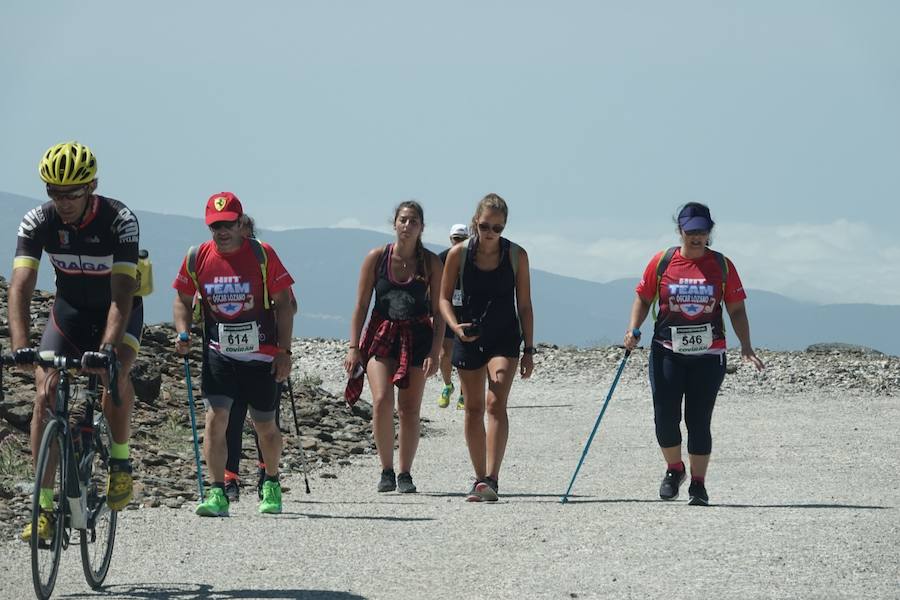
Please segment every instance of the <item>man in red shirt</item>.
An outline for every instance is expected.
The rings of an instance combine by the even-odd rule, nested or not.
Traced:
[[[207,409],[204,454],[212,482],[211,489],[196,511],[200,516],[227,516],[229,504],[224,492],[224,473],[227,453],[225,435],[232,405],[237,402],[247,404],[256,426],[266,466],[266,477],[259,509],[260,513],[280,513],[282,504],[278,470],[283,442],[275,418],[281,383],[288,378],[291,367],[291,343],[293,316],[290,290],[293,280],[269,244],[248,239],[240,221],[243,211],[239,199],[229,191],[210,196],[206,208],[206,221],[213,238],[197,248],[192,273],[187,256],[173,285],[178,292],[174,304],[174,323],[178,332],[191,332],[193,294],[199,292],[202,310],[204,339],[202,377],[202,392]],[[190,340],[176,339],[176,351],[183,356],[189,351]],[[250,243],[261,245],[265,258],[262,263]]]

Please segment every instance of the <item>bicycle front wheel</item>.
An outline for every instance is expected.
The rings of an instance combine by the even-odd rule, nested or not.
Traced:
[[[61,421],[52,418],[46,425],[43,437],[39,449],[32,506],[31,535],[30,541],[33,585],[37,597],[43,600],[49,598],[55,585],[65,532],[65,493],[61,450],[66,440]]]
[[[93,443],[93,457],[89,465],[84,465],[80,472],[80,477],[87,480],[87,529],[80,531],[80,545],[82,562],[85,578],[92,589],[99,589],[108,573],[114,545],[118,513],[110,510],[106,502],[105,481],[108,472],[111,435],[107,420],[100,414],[95,417]]]

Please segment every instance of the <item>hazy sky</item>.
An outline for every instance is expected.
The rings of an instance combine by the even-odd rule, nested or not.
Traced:
[[[708,203],[718,224],[714,245],[733,259],[746,285],[822,302],[900,303],[900,201],[900,3],[890,1],[612,2],[81,2],[7,0],[0,4],[0,190],[41,198],[36,164],[46,147],[72,137],[91,146],[100,159],[100,191],[139,209],[200,216],[207,196],[224,189],[236,192],[264,227],[354,226],[387,229],[395,203],[413,197],[425,205],[428,241],[442,242],[451,223],[469,220],[479,197],[494,190],[510,202],[509,236],[527,248],[536,267],[588,279],[637,278],[653,252],[676,241],[671,218],[677,206],[692,199]],[[1,243],[14,244],[12,227]]]

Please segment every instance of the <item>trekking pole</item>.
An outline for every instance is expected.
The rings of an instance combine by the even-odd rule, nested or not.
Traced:
[[[300,447],[300,455],[306,491],[307,495],[311,492],[308,480],[308,469],[305,454],[305,450],[303,449],[296,410],[292,381],[290,377],[288,377],[288,387],[290,395],[293,417],[295,425],[295,431]]]
[[[202,482],[202,475],[200,459],[198,436],[196,424],[195,409],[192,388],[190,368],[188,355],[184,355],[184,366],[191,423],[195,460],[197,471],[197,477],[200,503],[204,498],[204,490]],[[187,332],[181,332],[179,335],[179,340],[184,341],[189,341],[189,336]]]
[[[625,353],[616,374],[594,426],[585,446],[582,455],[574,472],[568,487],[565,493],[561,498],[560,502],[564,504],[568,502],[568,497],[571,491],[578,473],[587,455],[589,448],[598,429],[602,418],[631,351],[626,349]]]

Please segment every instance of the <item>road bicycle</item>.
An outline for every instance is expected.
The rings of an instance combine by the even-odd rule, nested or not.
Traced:
[[[30,547],[33,585],[37,597],[43,600],[49,598],[55,586],[61,554],[73,540],[73,529],[78,531],[83,570],[88,584],[94,589],[99,589],[108,573],[116,535],[117,513],[107,506],[105,486],[110,457],[111,430],[102,410],[100,378],[96,375],[87,375],[87,385],[80,385],[77,372],[82,368],[81,359],[27,349],[0,356],[0,364],[7,366],[30,364],[54,370],[45,383],[49,387],[57,378],[55,409],[47,414],[46,424],[37,456],[32,504]],[[118,364],[114,358],[105,357],[94,366],[107,369],[111,399],[117,406],[121,403],[117,391]],[[2,368],[0,368],[0,399],[2,399]],[[49,523],[41,531],[41,519]],[[76,411],[70,414],[70,403]]]

